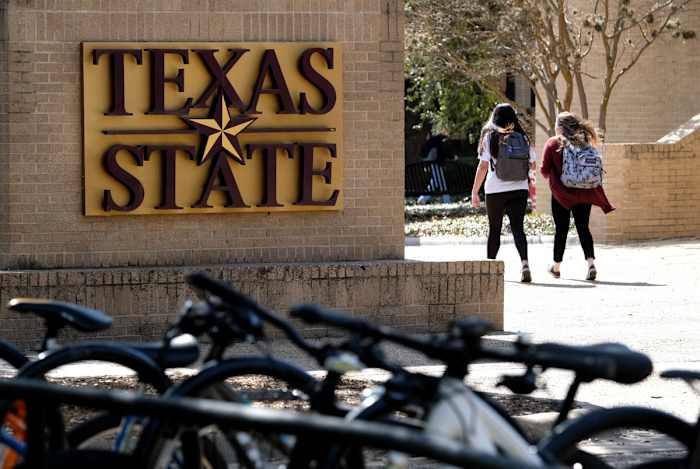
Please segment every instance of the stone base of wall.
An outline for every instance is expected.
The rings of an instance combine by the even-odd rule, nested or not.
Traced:
[[[408,332],[425,332],[442,331],[451,320],[473,314],[493,322],[497,328],[503,328],[503,263],[498,261],[427,262],[389,260],[379,261],[332,263],[247,264],[194,268],[146,268],[0,271],[0,301],[4,306],[11,298],[19,296],[49,298],[78,303],[103,310],[114,317],[114,327],[96,337],[120,340],[152,340],[160,337],[185,300],[195,295],[185,282],[185,275],[195,270],[204,270],[216,277],[224,280],[273,310],[284,311],[291,305],[302,303],[315,303],[339,310]],[[42,327],[38,320],[3,309],[0,315],[0,337],[16,344],[26,350],[36,348],[41,338]],[[338,331],[298,324],[306,336],[315,337],[338,335]],[[62,334],[65,341],[84,337],[74,333]]]

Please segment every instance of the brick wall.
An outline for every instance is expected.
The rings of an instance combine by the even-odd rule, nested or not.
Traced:
[[[612,242],[689,237],[697,237],[700,233],[700,212],[697,208],[700,204],[700,114],[696,118],[696,130],[683,138],[665,140],[673,143],[637,144],[628,145],[610,144],[605,146],[606,170],[610,175],[606,190],[618,209],[609,216],[598,214],[591,219],[595,236]]]
[[[683,126],[670,134],[658,143],[648,144],[607,144],[602,147],[606,177],[604,183],[606,193],[617,210],[605,216],[598,208],[594,207],[591,218],[591,227],[595,241],[619,242],[670,238],[697,237],[700,233],[700,212],[697,208],[700,204],[700,114]],[[546,180],[541,180],[538,187],[538,209],[550,212],[550,194]]]
[[[80,1],[10,0],[0,4],[0,176],[0,268],[33,268],[194,265],[236,262],[316,261],[403,258],[403,4],[398,0],[185,0],[84,0]],[[82,216],[80,41],[340,41],[344,51],[344,210],[331,213],[246,214],[88,218]]]
[[[406,332],[421,332],[444,331],[449,321],[469,315],[477,315],[492,322],[500,329],[503,325],[503,262],[483,261],[467,262],[370,261],[341,263],[255,264],[206,268],[212,275],[230,282],[240,290],[282,314],[292,304],[315,303],[345,311]],[[107,269],[0,272],[0,305],[17,295],[60,299],[102,309],[114,317],[114,324],[110,330],[91,336],[123,340],[159,339],[184,300],[193,296],[184,280],[185,274],[193,269],[175,268],[112,268]],[[31,316],[2,311],[0,315],[0,336],[27,350],[39,345],[41,323]],[[308,337],[338,336],[338,332],[324,327],[313,327],[297,324]],[[64,341],[81,337],[73,333],[61,335]]]
[[[0,2],[0,205],[3,209],[0,212],[0,247],[0,257],[5,251],[5,247],[9,245],[9,236],[7,230],[2,228],[8,225],[8,211],[6,208],[8,205],[8,178],[1,176],[8,173],[9,157],[9,118],[8,114],[9,110],[9,81],[10,77],[8,63],[9,58],[8,53],[7,2]]]

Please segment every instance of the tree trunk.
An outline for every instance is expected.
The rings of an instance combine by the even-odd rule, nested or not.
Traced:
[[[549,116],[550,116],[548,124],[549,124],[548,136],[555,136],[555,127],[556,117],[558,113],[557,110],[555,101],[550,94],[547,97],[547,103]]]
[[[598,126],[599,130],[601,143],[606,140],[607,116],[608,109],[610,98],[610,91],[606,90],[601,103],[599,111]]]
[[[579,99],[581,116],[588,121],[589,118],[589,112],[588,108],[587,97],[585,88],[581,74],[580,69],[575,70],[575,78],[578,94]]]

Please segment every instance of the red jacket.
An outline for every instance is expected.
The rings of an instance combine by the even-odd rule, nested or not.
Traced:
[[[592,189],[575,189],[564,186],[560,179],[562,171],[562,151],[560,147],[560,140],[556,137],[552,137],[545,143],[541,169],[541,174],[548,180],[552,195],[564,208],[571,209],[574,205],[586,203],[598,206],[602,209],[604,213],[608,213],[616,209],[609,201],[602,186]]]

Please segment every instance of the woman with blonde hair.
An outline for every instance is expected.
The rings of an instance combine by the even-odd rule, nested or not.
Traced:
[[[601,185],[587,189],[567,187],[561,180],[565,150],[575,152],[585,150],[597,144],[597,134],[591,123],[570,112],[562,112],[556,118],[556,136],[550,138],[544,145],[541,173],[548,180],[552,195],[551,206],[555,229],[553,264],[549,269],[550,274],[556,278],[560,278],[560,267],[565,249],[572,213],[580,242],[587,264],[586,280],[595,280],[597,276],[593,239],[589,226],[589,222],[592,205],[598,206],[607,214],[615,209],[609,201]]]

